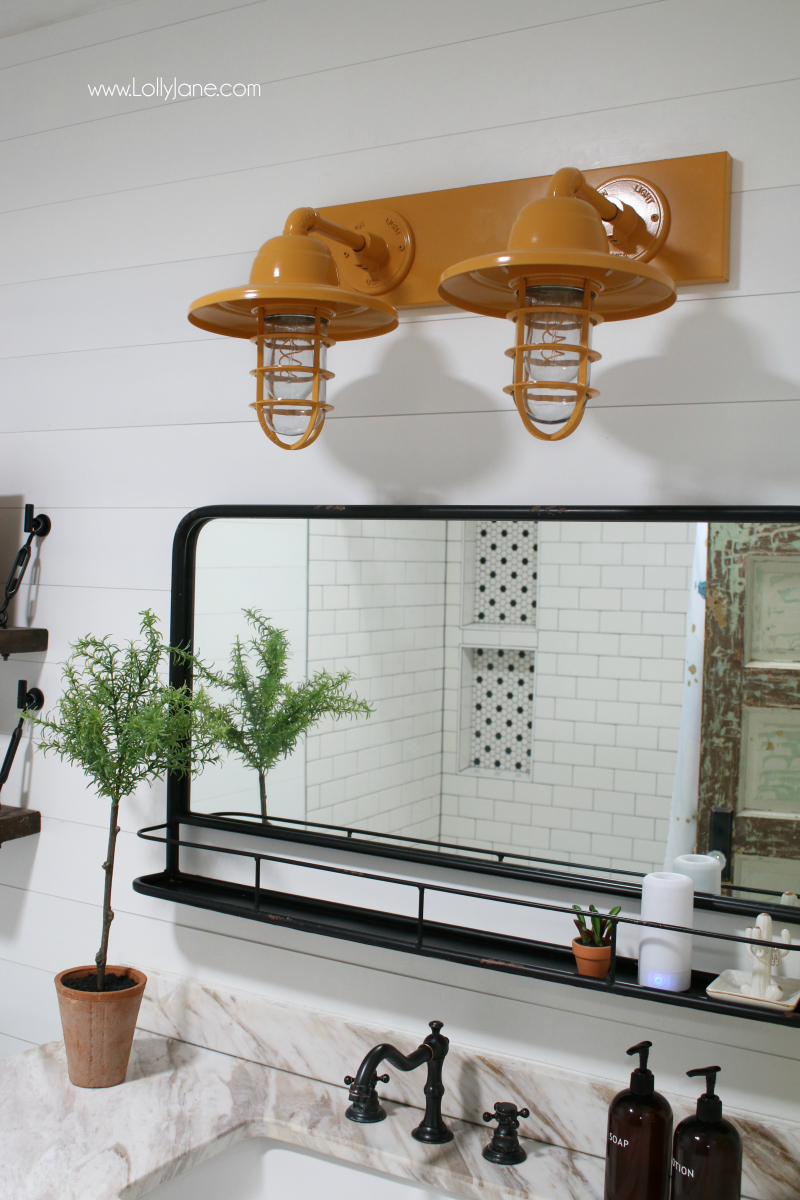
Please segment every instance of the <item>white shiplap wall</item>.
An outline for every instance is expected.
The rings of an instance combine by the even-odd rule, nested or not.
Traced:
[[[138,0],[0,41],[2,493],[11,544],[23,498],[52,515],[54,531],[42,549],[36,620],[52,631],[47,659],[0,663],[0,717],[10,734],[16,681],[23,672],[53,700],[67,643],[88,629],[128,636],[146,604],[167,618],[171,534],[182,513],[197,505],[219,502],[797,502],[800,371],[795,354],[800,253],[799,7],[795,0],[503,0],[402,0],[227,3],[223,0]],[[726,149],[735,157],[731,282],[683,292],[672,310],[655,318],[603,328],[599,399],[574,438],[547,448],[526,437],[504,397],[506,327],[446,310],[410,314],[394,338],[336,348],[331,398],[338,412],[318,444],[300,455],[281,455],[255,429],[250,412],[250,347],[205,335],[185,322],[186,306],[195,296],[245,279],[255,250],[293,208],[545,173],[568,163],[587,168]],[[625,1047],[650,1033],[661,1083],[689,1093],[683,1070],[711,1059],[722,1062],[721,1093],[744,1108],[797,1115],[797,1035],[769,1026],[619,1000],[273,929],[137,897],[128,881],[160,861],[131,831],[163,814],[163,787],[126,805],[117,874],[114,956],[345,1013],[357,1013],[419,1033],[434,1015],[460,1040],[625,1078]],[[21,786],[43,814],[42,837],[4,846],[0,855],[0,1027],[8,1050],[59,1035],[51,974],[95,953],[105,814],[76,771],[36,757]],[[125,82],[131,77],[262,82],[261,100],[172,102],[90,100],[86,83]],[[17,767],[4,800],[20,798]]]

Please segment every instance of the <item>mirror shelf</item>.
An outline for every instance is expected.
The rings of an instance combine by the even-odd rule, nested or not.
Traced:
[[[402,889],[405,875],[422,869],[431,887],[471,878],[526,900],[601,902],[612,896],[638,910],[643,875],[670,867],[674,854],[723,848],[728,860],[721,895],[696,894],[704,931],[736,931],[761,911],[790,924],[786,894],[800,891],[800,742],[800,511],[789,508],[352,507],[220,506],[189,512],[176,531],[173,552],[171,641],[192,649],[219,676],[237,638],[247,652],[256,611],[269,638],[279,629],[288,653],[285,685],[343,677],[358,711],[343,721],[324,716],[262,769],[260,790],[254,768],[232,754],[197,780],[168,779],[166,872],[134,881],[137,891],[264,920],[370,942],[361,899],[309,898],[297,880],[268,883],[256,905],[251,881],[225,878],[185,838],[211,838],[225,854],[304,855],[312,868],[320,856],[361,873],[383,863]],[[419,952],[478,964],[492,953],[481,925],[461,917],[425,924],[438,932]],[[508,943],[530,944],[522,972],[571,982],[569,938],[534,944],[525,929]],[[374,904],[376,944],[406,946],[409,929],[389,929],[395,909]],[[615,988],[637,987],[622,946]],[[172,683],[194,685],[185,665],[172,663]],[[449,945],[450,927],[474,943],[469,951]],[[498,969],[515,969],[507,949],[496,943]]]
[[[745,948],[754,939],[718,930],[664,925],[623,914],[613,920],[609,970],[604,980],[579,975],[571,950],[562,944],[492,930],[492,921],[473,926],[428,917],[431,897],[506,909],[497,921],[507,927],[509,906],[531,918],[545,915],[567,923],[574,915],[567,901],[503,895],[425,879],[409,879],[326,862],[313,862],[244,847],[197,841],[174,834],[166,824],[140,829],[139,837],[165,845],[172,854],[182,850],[202,858],[227,855],[253,864],[253,883],[248,886],[240,875],[237,881],[170,869],[136,879],[133,888],[144,895],[290,929],[601,992],[800,1029],[800,1013],[727,1003],[706,994],[718,971],[692,969],[689,989],[679,993],[639,984],[637,959],[620,951],[623,931],[641,933],[646,928],[679,929],[699,940],[713,941],[718,948]],[[277,865],[309,873],[317,872],[356,882],[355,904],[313,896],[313,884],[296,894],[268,886],[269,870]],[[413,893],[410,912],[375,907],[371,897],[358,898],[358,889],[373,883]],[[570,879],[572,898],[584,880]]]

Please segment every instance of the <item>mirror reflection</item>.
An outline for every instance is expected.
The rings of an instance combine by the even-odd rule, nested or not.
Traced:
[[[261,820],[306,822],[513,856],[588,865],[622,877],[671,867],[676,856],[719,847],[737,886],[781,893],[800,890],[800,526],[787,524],[660,521],[245,519],[210,520],[198,534],[195,581],[194,642],[196,652],[218,672],[226,672],[237,636],[245,649],[255,630],[246,609],[286,636],[286,682],[347,677],[343,691],[363,702],[356,712],[322,716],[266,771],[263,789],[253,765],[235,753],[191,783],[192,811]]]

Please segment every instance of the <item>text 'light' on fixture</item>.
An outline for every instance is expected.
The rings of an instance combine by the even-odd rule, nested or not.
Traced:
[[[341,288],[336,264],[328,246],[313,232],[347,246],[363,287],[378,291],[399,272],[385,240],[366,230],[349,230],[324,219],[314,209],[297,209],[288,217],[283,235],[268,240],[257,253],[248,284],[201,297],[190,306],[189,321],[207,331],[252,340],[257,346],[255,411],[263,432],[279,447],[290,450],[304,449],[315,441],[332,406],[325,403],[327,381],[334,377],[327,367],[327,350],[338,340],[354,340],[388,333],[398,326],[397,312],[377,295]]]
[[[507,249],[460,262],[442,273],[438,291],[442,300],[473,313],[508,318],[516,325],[515,345],[505,353],[513,360],[512,382],[503,390],[512,396],[526,429],[538,439],[556,441],[571,435],[581,421],[588,401],[599,393],[589,386],[592,363],[601,357],[591,346],[592,328],[603,320],[621,320],[660,312],[675,303],[675,283],[665,272],[648,263],[668,236],[670,217],[666,199],[655,186],[637,178],[612,180],[599,191],[589,186],[580,171],[568,167],[554,174],[545,197],[524,206],[510,232]]]

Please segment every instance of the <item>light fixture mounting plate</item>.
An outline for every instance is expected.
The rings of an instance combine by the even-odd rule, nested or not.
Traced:
[[[635,259],[652,258],[658,253],[668,236],[671,224],[669,203],[660,188],[648,180],[632,177],[623,177],[610,180],[597,189],[604,196],[621,206],[625,203],[634,210],[641,219],[647,232],[646,238],[639,239],[632,245],[630,241],[622,242],[615,237],[613,226],[610,222],[603,222],[609,241],[609,253]]]
[[[409,272],[414,259],[415,243],[413,232],[407,220],[397,211],[377,205],[367,204],[352,207],[356,210],[344,224],[358,233],[369,233],[382,237],[387,247],[387,253],[383,262],[376,268],[369,268],[360,264],[358,252],[332,241],[327,243],[336,261],[340,279],[342,285],[364,293],[379,295],[397,288]]]
[[[548,175],[425,192],[318,208],[323,217],[350,228],[368,212],[399,213],[412,231],[416,249],[410,269],[381,293],[397,309],[442,305],[437,289],[442,274],[455,263],[500,251],[507,245],[510,230],[523,206],[545,195],[553,170]],[[645,182],[652,196],[657,197],[659,188],[670,204],[671,224],[668,237],[650,261],[672,279],[678,287],[726,282],[729,271],[731,157],[726,151],[598,168],[585,169],[580,159],[573,162],[591,186],[601,191],[613,181],[632,180]],[[341,249],[329,243],[338,265],[353,261],[342,257]],[[384,236],[381,219],[367,225],[370,231]],[[349,274],[341,274],[343,286],[356,287]],[[376,293],[378,284],[363,288],[363,271],[360,291]],[[649,198],[634,191],[637,204]],[[552,170],[564,164],[555,160]]]

